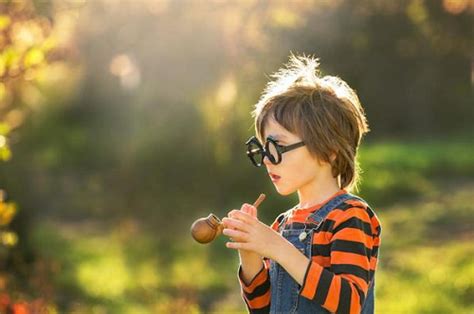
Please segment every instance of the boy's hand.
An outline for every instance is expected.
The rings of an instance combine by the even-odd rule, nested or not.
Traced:
[[[245,203],[246,204],[243,204],[240,210],[245,213],[246,213],[255,218],[258,219],[257,216],[257,208],[249,204]]]
[[[233,242],[225,243],[228,248],[238,249],[240,252],[245,251],[249,251],[268,258],[275,259],[276,253],[278,253],[278,249],[285,240],[282,236],[268,226],[258,220],[255,207],[248,204],[244,204],[241,210],[233,210],[229,212],[228,217],[223,219],[225,227],[223,234],[232,238]]]
[[[249,204],[245,203],[241,207],[240,211],[245,213],[257,219],[257,208]],[[251,257],[249,258],[255,257],[261,259],[262,257],[254,252],[249,251],[245,250],[239,250],[239,253],[241,257],[242,258]],[[224,225],[224,228],[230,228],[235,229],[235,227],[227,226],[225,222],[227,218],[225,217],[222,221]],[[232,214],[231,213],[239,210],[232,210],[228,215],[229,218],[233,218]],[[231,240],[233,240],[232,237]]]

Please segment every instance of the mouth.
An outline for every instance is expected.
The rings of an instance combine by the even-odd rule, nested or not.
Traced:
[[[269,173],[269,175],[272,181],[274,182],[278,181],[281,177],[275,174],[271,173]]]

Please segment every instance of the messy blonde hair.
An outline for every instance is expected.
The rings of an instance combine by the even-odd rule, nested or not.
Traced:
[[[272,118],[290,132],[299,136],[305,143],[311,155],[331,164],[333,177],[340,177],[340,186],[350,191],[358,185],[360,170],[357,160],[357,152],[362,136],[369,131],[368,125],[364,111],[355,92],[348,84],[338,77],[332,76],[321,76],[319,70],[319,59],[309,56],[296,56],[291,54],[288,63],[271,76],[274,80],[269,81],[252,114],[255,119],[255,126],[257,137],[264,143],[263,136],[267,121]],[[331,158],[332,154],[336,158]]]

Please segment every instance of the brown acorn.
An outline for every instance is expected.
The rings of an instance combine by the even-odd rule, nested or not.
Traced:
[[[208,243],[214,240],[217,236],[221,234],[224,227],[222,223],[219,218],[215,215],[211,213],[208,217],[199,219],[194,222],[191,227],[191,233],[194,239],[198,242],[204,244]]]

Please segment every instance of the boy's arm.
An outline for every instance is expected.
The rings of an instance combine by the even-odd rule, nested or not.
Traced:
[[[259,257],[260,268],[258,272],[248,281],[245,280],[243,274],[243,270],[245,266],[245,262],[241,257],[242,262],[239,268],[238,274],[240,283],[242,288],[242,295],[248,309],[249,313],[269,313],[270,307],[270,281],[268,269],[269,269],[269,262],[267,259],[263,260]]]
[[[263,258],[257,254],[253,252],[248,252],[241,250],[239,252],[240,263],[239,276],[245,285],[249,285],[252,282],[256,275],[260,273],[264,267]]]
[[[269,272],[270,264],[270,260],[266,258],[264,259],[256,253],[239,249],[240,264],[238,272],[239,281],[242,288],[242,295],[245,302],[250,313],[269,313],[270,309],[271,294]],[[277,231],[279,223],[278,218],[277,218],[270,228]]]
[[[326,243],[313,243],[323,250],[327,248],[329,257],[311,261],[296,250],[289,248],[282,250],[278,257],[278,261],[301,286],[300,294],[324,307],[331,312],[344,313],[360,313],[368,288],[370,273],[375,269],[376,257],[372,256],[372,249],[379,245],[378,234],[373,234],[372,230],[374,225],[378,226],[378,221],[371,219],[365,208],[352,206],[335,216],[332,230],[323,231],[329,234],[330,241]],[[319,264],[327,264],[329,271]]]

